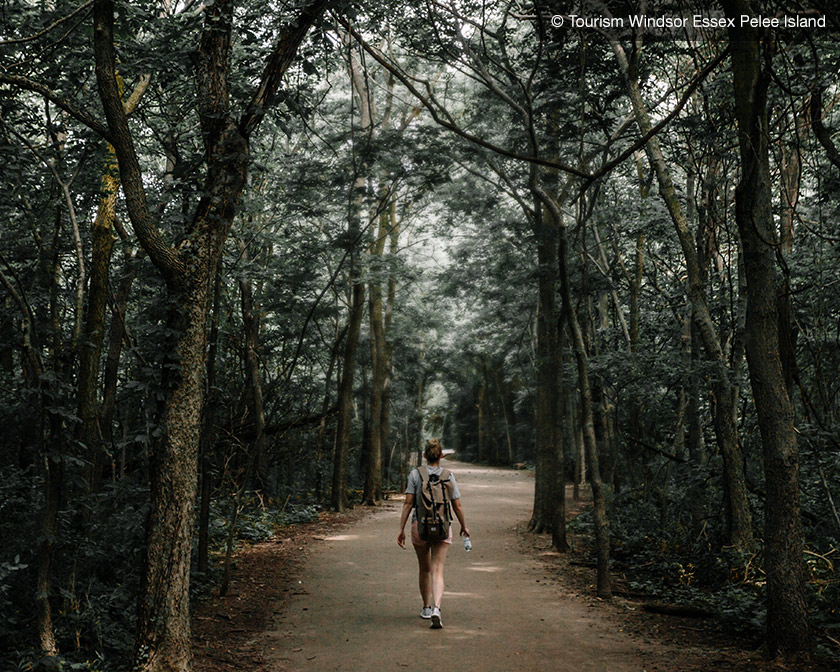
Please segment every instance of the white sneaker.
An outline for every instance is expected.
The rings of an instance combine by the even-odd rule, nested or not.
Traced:
[[[421,618],[427,620],[432,618],[433,607],[429,606],[424,606],[421,611]]]
[[[442,626],[441,612],[439,607],[433,607],[431,615],[431,629],[440,629],[444,626]]]

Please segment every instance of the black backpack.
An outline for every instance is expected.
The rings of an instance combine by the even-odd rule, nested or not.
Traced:
[[[444,468],[439,475],[430,473],[427,467],[418,467],[418,472],[421,477],[422,483],[419,495],[416,499],[416,507],[418,526],[418,534],[422,540],[431,543],[439,542],[449,538],[452,517],[450,504],[454,488],[451,478],[451,472]]]

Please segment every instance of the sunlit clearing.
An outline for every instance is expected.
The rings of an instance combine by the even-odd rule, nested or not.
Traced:
[[[446,593],[446,599],[459,598],[481,599],[484,597],[475,593],[467,592],[454,592],[447,590]]]
[[[490,573],[502,571],[502,568],[498,566],[472,566],[468,568],[473,571],[486,572]]]

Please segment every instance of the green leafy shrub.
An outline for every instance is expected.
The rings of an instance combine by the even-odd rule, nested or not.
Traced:
[[[317,518],[320,506],[312,504],[300,504],[270,500],[265,501],[251,494],[242,497],[236,523],[236,539],[252,542],[265,541],[273,537],[278,529],[286,526],[310,522]],[[217,551],[221,550],[226,542],[230,517],[234,504],[233,497],[226,500],[214,501],[211,505],[210,524],[209,531],[212,548]]]

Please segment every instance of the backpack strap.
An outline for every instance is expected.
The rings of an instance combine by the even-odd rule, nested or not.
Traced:
[[[421,479],[420,497],[415,497],[415,508],[419,515],[419,501],[422,496],[424,491],[428,492],[431,499],[433,507],[436,503],[434,495],[434,491],[431,484],[431,474],[426,466],[422,465],[416,468]]]
[[[419,491],[417,495],[415,495],[415,510],[418,517],[419,517],[419,503],[422,496],[422,492],[429,480],[429,473],[427,469],[423,466],[419,466],[415,468],[418,473],[418,475],[421,479],[421,486]]]
[[[443,506],[444,514],[450,523],[452,520],[452,516],[450,504],[447,500],[447,492],[451,484],[451,473],[448,469],[442,468],[440,476],[440,481],[442,485],[441,489],[443,497]]]

